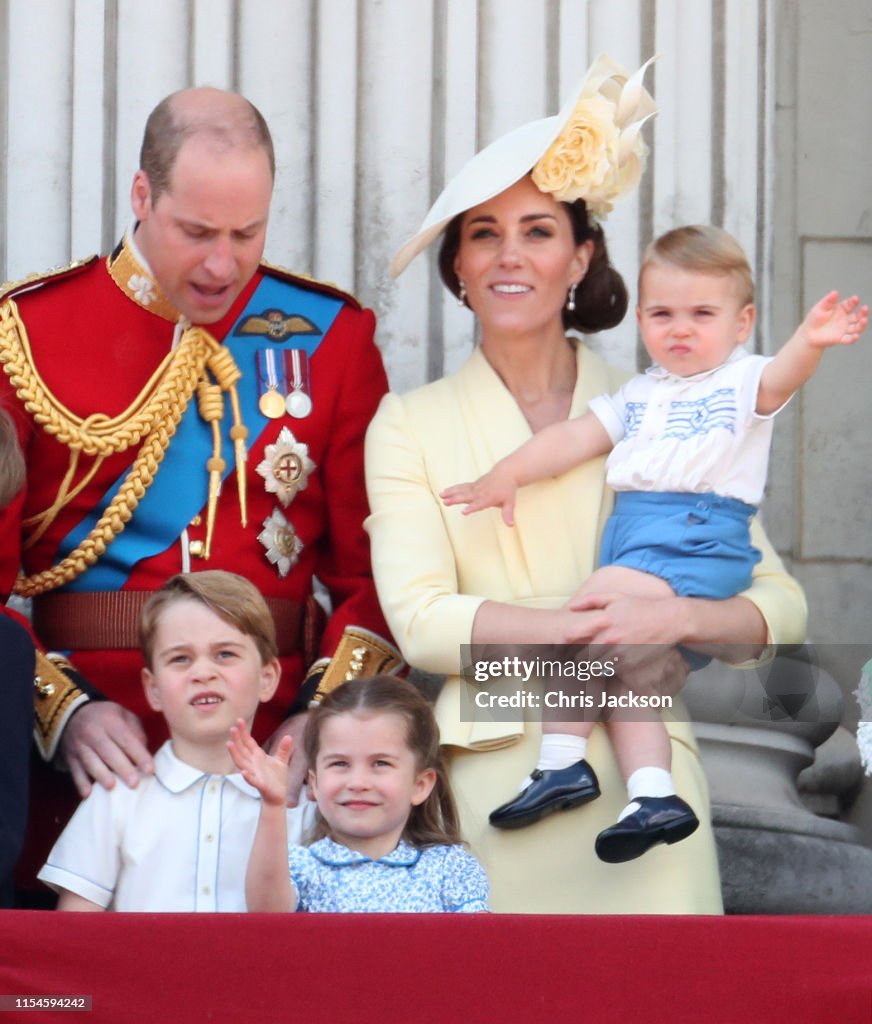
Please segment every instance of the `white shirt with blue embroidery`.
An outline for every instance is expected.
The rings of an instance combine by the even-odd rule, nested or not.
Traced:
[[[607,461],[607,483],[616,491],[651,491],[718,494],[758,506],[763,496],[775,414],[764,416],[755,412],[761,374],[772,358],[748,354],[738,347],[724,365],[689,377],[676,376],[657,365],[629,380],[614,396],[604,395],[594,398],[588,407],[602,423],[615,446]]]
[[[297,910],[315,912],[482,912],[487,910],[488,884],[484,870],[476,859],[459,845],[441,845],[419,849],[401,840],[395,849],[384,857],[374,860],[324,837],[308,847],[294,846],[289,847],[289,870],[298,898]]]

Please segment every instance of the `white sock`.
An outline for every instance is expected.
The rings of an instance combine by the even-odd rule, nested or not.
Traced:
[[[635,770],[627,781],[627,794],[631,801],[618,816],[618,822],[638,810],[640,806],[636,801],[641,797],[664,797],[677,794],[670,771],[656,767],[645,767]]]
[[[541,771],[560,769],[568,767],[583,759],[586,755],[587,739],[570,734],[546,734],[542,736],[539,759],[536,768]],[[533,780],[527,775],[518,789],[522,792]]]

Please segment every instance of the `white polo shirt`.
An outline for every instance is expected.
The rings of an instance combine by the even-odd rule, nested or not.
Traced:
[[[771,358],[748,354],[738,347],[722,366],[686,378],[674,375],[657,365],[629,380],[614,396],[596,396],[588,406],[604,426],[615,446],[607,460],[607,482],[616,491],[713,493],[759,507],[765,486],[774,414],[764,416],[755,412],[760,378]]]
[[[51,852],[38,877],[54,889],[67,889],[105,908],[118,911],[202,911],[245,912],[245,874],[260,810],[260,794],[239,775],[208,775],[177,759],[168,740],[155,755],[155,773],[132,790],[119,781],[111,791],[97,785],[80,805]],[[314,818],[315,804],[308,801],[288,811],[289,843],[298,845]]]

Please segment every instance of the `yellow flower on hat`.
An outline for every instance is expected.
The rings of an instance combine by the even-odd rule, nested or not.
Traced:
[[[583,198],[594,217],[603,218],[613,209],[613,204],[634,190],[642,173],[648,149],[641,135],[641,127],[656,111],[653,99],[641,83],[650,60],[630,78],[624,69],[605,54],[597,60],[589,72],[560,133],[534,167],[531,179],[541,191],[551,194],[559,201],[571,202]]]
[[[447,184],[426,215],[420,229],[397,252],[391,264],[391,275],[398,276],[418,254],[440,235],[453,218],[501,193],[529,173],[539,189],[567,203],[583,197],[592,215],[603,219],[615,202],[629,195],[639,182],[648,150],[639,132],[657,108],[642,82],[651,59],[630,77],[624,68],[607,55],[601,55],[570,95],[559,114],[529,122],[496,139],[468,161]]]

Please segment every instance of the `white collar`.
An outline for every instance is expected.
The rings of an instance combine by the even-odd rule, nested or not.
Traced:
[[[180,760],[174,753],[171,741],[167,740],[155,754],[155,776],[163,787],[176,795],[203,779],[214,778],[225,780],[244,794],[260,800],[258,791],[247,783],[239,773],[223,775],[211,775]]]
[[[359,852],[351,850],[328,837],[324,837],[309,848],[312,855],[318,860],[327,865],[336,867],[369,862],[377,863],[395,867],[409,867],[417,863],[421,855],[421,850],[401,839],[393,851],[382,857],[374,860]]]
[[[737,345],[726,361],[715,367],[693,375],[683,376],[675,374],[667,370],[659,364],[654,364],[645,370],[645,374],[657,380],[671,379],[677,382],[695,382],[703,380],[727,366],[743,358],[747,358],[749,354],[743,345]]]

